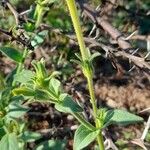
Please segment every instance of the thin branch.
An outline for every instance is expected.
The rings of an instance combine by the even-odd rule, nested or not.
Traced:
[[[146,40],[150,41],[150,35],[135,35],[133,36],[129,39],[135,40],[148,41]]]
[[[19,14],[18,13],[8,1],[6,1],[6,4],[7,6],[13,14],[15,18],[16,22],[17,27],[19,24]]]
[[[105,31],[115,40],[116,40],[120,48],[124,50],[132,49],[132,47],[130,43],[127,41],[123,39],[126,39],[122,33],[111,25],[111,24],[100,16],[98,12],[97,12],[93,9],[86,3],[79,1],[79,4],[84,14],[90,19],[97,25],[97,27],[101,26],[104,30]]]

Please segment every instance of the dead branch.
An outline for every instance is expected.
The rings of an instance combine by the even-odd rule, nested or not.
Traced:
[[[18,13],[11,4],[8,0],[6,2],[7,7],[10,9],[10,10],[14,16],[14,17],[16,21],[16,24],[18,27],[19,23],[19,14]]]
[[[148,41],[150,41],[150,35],[145,35],[147,36],[141,35],[135,35],[130,38],[130,39],[135,40]]]
[[[115,28],[106,20],[101,16],[99,12],[95,10],[90,6],[86,3],[84,1],[78,0],[79,5],[85,16],[86,16],[91,20],[92,20],[95,25],[99,28],[100,27],[106,32],[110,35],[113,40],[117,41],[118,45],[122,50],[123,51],[119,51],[114,55],[120,55],[127,58],[131,61],[137,66],[140,68],[143,68],[143,70],[148,72],[149,75],[150,73],[150,64],[144,60],[146,59],[139,56],[135,56],[131,54],[127,54],[128,50],[133,50],[133,49],[130,43],[127,39],[120,31]],[[107,50],[108,47],[106,45],[102,47],[105,50]],[[99,45],[98,44],[96,41],[96,45]],[[101,44],[98,46],[102,46],[102,44]],[[93,46],[95,44],[94,42]]]
[[[107,53],[111,52],[112,53],[117,57],[117,56],[121,56],[126,58],[133,62],[134,64],[140,68],[147,68],[148,70],[149,71],[145,70],[149,75],[150,73],[150,64],[147,62],[146,62],[144,58],[130,54],[126,53],[128,52],[122,51],[118,51],[114,50],[114,48],[110,46],[104,44],[97,41],[96,40],[96,39],[84,37],[85,42],[88,44],[90,44],[90,48],[93,47],[100,47]],[[73,35],[67,35],[70,39],[75,40],[76,40],[76,37]]]
[[[7,31],[3,29],[0,28],[0,32],[4,34],[9,37],[10,37],[10,40],[13,41],[19,42],[21,44],[25,47],[28,47],[31,51],[33,48],[29,40],[28,40],[24,37],[19,36],[17,35],[18,36],[13,35],[12,29],[11,31]],[[23,40],[23,38],[24,38],[24,39]]]
[[[99,15],[99,13],[92,8],[86,3],[80,1],[80,0],[78,1],[80,6],[80,7],[85,15],[90,19],[98,26],[102,27],[104,30],[105,31],[114,39],[112,40],[116,40],[118,44],[121,49],[126,50],[132,49],[132,47],[130,43],[128,41],[124,40],[125,38],[123,34],[118,30],[112,26],[109,22],[104,19],[103,18],[103,17]]]

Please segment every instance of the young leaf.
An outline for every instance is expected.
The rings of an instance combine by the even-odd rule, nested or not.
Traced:
[[[60,81],[54,78],[53,77],[50,81],[49,86],[50,92],[51,90],[54,94],[55,93],[56,96],[59,96],[59,93],[61,89],[60,87],[61,85]]]
[[[98,134],[99,134],[100,130],[97,130],[93,131],[86,128],[86,127],[82,125],[81,124],[77,130],[76,130],[74,138],[74,142],[73,146],[74,150],[80,150],[87,146],[92,142],[94,141]]]
[[[92,61],[97,57],[101,55],[99,52],[95,52],[97,53],[92,54],[90,58],[90,61]]]
[[[76,63],[78,65],[82,66],[82,62],[78,60],[74,59],[71,59],[71,62]]]
[[[71,59],[71,62],[73,62],[81,66],[82,66],[82,60],[81,56],[77,53],[75,53],[75,55],[77,59]]]
[[[39,61],[33,60],[32,63],[31,63],[35,70],[36,74],[36,78],[39,79],[43,79],[47,78],[47,71],[45,67],[45,62],[43,58]]]
[[[0,150],[19,150],[18,141],[17,140],[17,136],[13,133],[8,133],[10,134],[6,134],[5,137],[4,135],[0,142]]]
[[[14,80],[20,82],[20,83],[24,83],[24,84],[32,80],[35,74],[31,71],[29,70],[22,70],[22,71],[14,76]]]
[[[61,94],[59,100],[60,102],[57,104],[55,104],[55,107],[58,111],[67,113],[82,112],[83,111],[81,107],[74,101],[72,99],[69,95],[64,93],[65,94]]]
[[[48,140],[50,141],[46,141],[39,144],[34,150],[65,150],[65,147],[66,143],[63,139],[62,141],[57,140]]]
[[[24,26],[25,31],[29,32],[33,32],[35,28],[35,25],[33,23],[29,22],[27,23],[25,23]]]
[[[114,109],[116,110],[110,110],[106,113],[109,115],[106,115],[107,119],[108,120],[104,122],[106,122],[104,126],[106,127],[107,126],[111,124],[126,125],[132,124],[138,122],[142,122],[143,120],[144,119],[138,116],[128,112],[124,110]]]
[[[0,51],[2,52],[7,56],[13,60],[17,62],[22,62],[22,60],[23,58],[21,53],[15,49],[10,47],[0,47]]]
[[[113,113],[109,114],[106,108],[100,108],[99,110],[98,108],[97,115],[97,121],[99,125],[99,128],[103,128],[103,125],[107,122],[108,122],[110,118],[111,118],[113,114],[111,114]]]
[[[22,133],[19,137],[25,142],[33,142],[41,138],[43,136],[39,133],[28,131],[26,131]]]
[[[35,95],[35,91],[33,89],[26,87],[18,87],[20,88],[16,88],[11,92],[16,96],[17,95],[21,95],[29,97],[34,97]]]
[[[36,89],[35,92],[35,99],[40,100],[38,101],[43,100],[47,101],[48,99],[49,102],[53,102],[53,103],[57,102],[57,98],[55,97],[50,93],[46,90],[40,89]]]
[[[81,55],[79,53],[75,53],[75,55],[79,61],[82,61]]]

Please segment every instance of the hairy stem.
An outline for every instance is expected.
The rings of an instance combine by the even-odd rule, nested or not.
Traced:
[[[81,114],[77,113],[73,113],[72,115],[83,125],[90,130],[94,131],[95,130],[97,129],[91,124],[85,120]]]
[[[84,41],[82,32],[81,28],[77,11],[76,5],[74,0],[66,0],[69,10],[72,20],[73,24],[75,30],[79,45],[81,53],[82,59],[84,61],[89,61],[89,53],[87,49],[86,48]],[[96,100],[94,92],[93,79],[93,77],[91,73],[89,73],[85,75],[87,79],[89,92],[90,94],[93,111],[93,114],[95,122],[95,124],[96,128],[100,128],[96,117],[97,115],[97,107]],[[104,142],[102,134],[102,132],[99,132],[101,133],[97,136],[97,140],[99,145],[100,150],[104,150]],[[91,69],[92,71],[92,68]]]
[[[38,27],[40,24],[42,20],[43,14],[43,6],[40,6],[40,4],[37,4],[36,9],[34,15],[34,17],[36,20],[35,26]]]
[[[93,110],[93,114],[95,121],[96,128],[100,128],[99,125],[99,124],[96,117],[97,115],[97,109],[96,100],[94,92],[94,88],[93,83],[92,76],[88,75],[90,76],[87,76],[88,86],[89,91],[91,100],[91,102]],[[100,150],[104,150],[104,142],[102,134],[102,132],[100,132],[100,133],[97,137],[98,145],[99,143]]]
[[[73,24],[76,34],[80,49],[82,58],[84,60],[88,59],[89,55],[87,49],[86,51],[86,47],[84,41],[82,32],[80,24],[78,15],[76,14],[78,14],[75,2],[74,0],[66,0],[70,13],[72,20]]]

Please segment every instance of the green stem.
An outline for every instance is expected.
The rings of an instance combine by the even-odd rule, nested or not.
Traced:
[[[39,5],[41,4],[37,4],[37,7],[35,13],[35,18],[37,19],[35,25],[36,27],[40,27],[39,26],[42,21],[43,13],[43,8],[45,7],[41,6]]]
[[[92,89],[94,89],[93,85],[93,81],[91,76],[87,76],[88,87],[90,95],[92,107],[93,109],[93,115],[95,120],[96,120],[97,112],[96,98],[95,97],[94,90]]]
[[[84,119],[83,116],[82,116],[78,113],[73,113],[72,115],[83,125],[88,128],[88,129],[93,131],[97,129],[91,124]]]
[[[73,24],[76,34],[80,49],[81,53],[81,54],[83,61],[88,59],[89,58],[89,54],[87,50],[86,51],[86,47],[84,41],[82,32],[80,24],[79,18],[77,14],[78,14],[75,2],[74,0],[66,0],[70,13],[72,20]]]
[[[91,100],[91,102],[93,110],[93,114],[95,122],[96,128],[100,128],[99,125],[99,124],[96,117],[97,115],[97,109],[96,100],[94,92],[94,89],[92,77],[90,74],[88,77],[87,75],[88,87],[89,91]],[[99,145],[100,150],[104,150],[104,142],[102,134],[102,130],[99,135],[97,137],[97,141]]]
[[[103,134],[102,136],[102,131],[100,131],[99,136],[98,135],[97,139],[99,146],[100,150],[105,150],[104,143]]]
[[[52,3],[56,0],[51,1],[53,0],[45,0],[43,1],[39,0],[37,3],[34,15],[34,19],[36,20],[35,26],[38,27],[39,27],[39,26],[42,21],[43,16],[44,12],[44,7],[50,3]]]
[[[87,49],[86,48],[84,41],[82,32],[81,28],[77,11],[76,5],[74,0],[66,0],[70,13],[72,19],[73,25],[75,30],[79,45],[81,53],[82,59],[84,61],[90,60],[89,59],[89,54]],[[88,83],[88,87],[91,99],[92,106],[93,110],[93,114],[95,122],[96,128],[100,128],[96,117],[97,115],[97,108],[95,95],[94,93],[93,78],[92,74],[88,73],[89,74],[86,74],[87,81]],[[104,142],[102,134],[102,132],[99,132],[101,133],[97,136],[97,140],[99,145],[100,150],[104,150]]]

